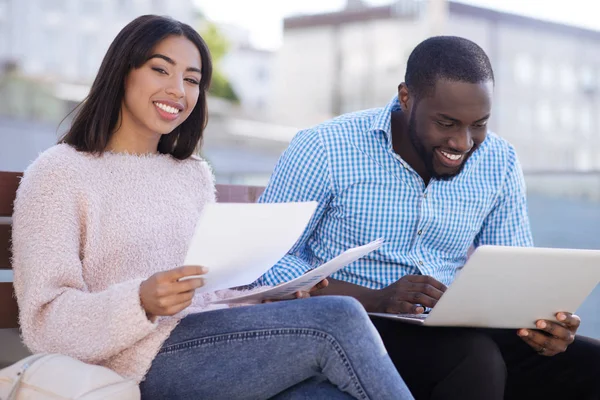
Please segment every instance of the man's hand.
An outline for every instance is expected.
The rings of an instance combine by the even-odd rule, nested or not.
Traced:
[[[158,316],[170,316],[176,314],[186,308],[190,305],[196,289],[203,286],[204,282],[202,278],[197,278],[181,281],[179,279],[189,276],[202,275],[208,271],[206,268],[197,266],[185,266],[157,273],[153,275],[141,283],[139,291],[141,304],[145,311],[149,319],[153,321]]]
[[[426,307],[433,308],[446,290],[446,286],[433,278],[429,276],[417,275],[407,275],[389,286],[383,289],[376,291],[372,294],[375,298],[372,306],[369,312],[392,313],[397,314],[401,313],[416,314],[424,313]]]
[[[553,356],[559,353],[566,351],[567,347],[573,342],[576,332],[580,325],[581,321],[579,317],[570,313],[562,312],[557,314],[557,322],[542,320],[537,321],[536,325],[539,330],[521,329],[516,333],[539,354],[545,356]]]
[[[323,289],[327,287],[329,283],[328,279],[324,279],[318,283],[310,289],[309,294],[309,296],[313,293],[319,290]]]

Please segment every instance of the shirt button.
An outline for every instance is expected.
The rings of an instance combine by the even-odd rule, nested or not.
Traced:
[[[422,265],[424,264],[423,261],[419,261],[419,265],[423,266]]]
[[[422,234],[422,230],[419,230],[418,233],[418,235],[421,235]]]
[[[423,197],[426,198],[427,198],[427,193],[424,193]]]

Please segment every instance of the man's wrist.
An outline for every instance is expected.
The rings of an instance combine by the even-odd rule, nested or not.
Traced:
[[[332,278],[328,278],[330,284],[325,288],[311,293],[312,296],[335,295],[347,296],[352,297],[358,300],[368,312],[378,312],[380,301],[380,291],[362,286],[338,280]]]
[[[380,292],[379,290],[364,288],[366,289],[357,299],[363,306],[367,312],[382,312],[380,309]]]

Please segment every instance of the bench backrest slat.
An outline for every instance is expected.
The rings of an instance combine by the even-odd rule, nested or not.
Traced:
[[[22,174],[15,172],[0,172],[0,217],[9,217],[12,215],[13,205],[14,200],[19,181]]]
[[[10,246],[11,228],[10,224],[0,224],[0,270],[7,269],[11,269],[11,257]]]
[[[14,328],[18,328],[18,309],[16,300],[13,295],[13,288],[12,283],[6,282],[0,282],[0,329]]]

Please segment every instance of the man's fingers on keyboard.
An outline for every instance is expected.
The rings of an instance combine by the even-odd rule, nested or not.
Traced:
[[[420,291],[413,292],[407,292],[406,300],[413,304],[419,304],[428,307],[433,308],[437,304],[437,300]]]
[[[406,301],[397,301],[397,302],[390,304],[384,312],[395,314],[420,314],[424,312],[424,307],[419,304],[414,304],[410,302]]]

